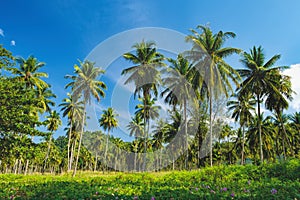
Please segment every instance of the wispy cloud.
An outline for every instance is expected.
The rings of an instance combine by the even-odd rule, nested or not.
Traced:
[[[10,42],[11,46],[15,46],[16,44],[17,43],[13,40],[11,40],[11,44]]]
[[[293,100],[290,104],[293,109],[298,110],[300,109],[300,81],[299,77],[300,71],[300,64],[293,64],[295,65],[291,65],[291,67],[283,72],[286,76],[287,75],[291,77],[292,89],[297,93],[293,95]]]
[[[4,37],[4,33],[3,29],[0,28],[0,34],[3,38]]]

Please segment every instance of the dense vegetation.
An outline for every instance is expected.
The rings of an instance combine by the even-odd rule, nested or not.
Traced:
[[[217,166],[194,171],[143,173],[128,174],[124,173],[119,173],[107,175],[86,172],[78,174],[77,178],[72,178],[71,174],[67,174],[55,176],[47,175],[0,175],[0,198],[3,199],[101,199],[144,199],[148,200],[159,199],[259,199],[300,199],[300,164],[299,160],[292,160],[288,162],[257,166],[252,165],[238,166]]]
[[[132,52],[124,53],[124,57],[131,66],[119,66],[124,69],[121,75],[128,76],[125,84],[135,83],[135,96],[139,101],[131,122],[127,125],[129,135],[134,136],[134,140],[130,142],[112,136],[111,131],[118,127],[118,115],[113,108],[107,108],[98,119],[105,132],[99,131],[92,132],[85,129],[87,121],[86,107],[93,101],[100,102],[109,88],[98,77],[106,72],[88,60],[74,65],[74,74],[64,76],[70,81],[66,86],[66,97],[59,106],[54,103],[55,93],[47,82],[48,73],[40,71],[45,64],[33,56],[26,58],[16,57],[10,52],[0,45],[0,65],[2,72],[0,79],[0,172],[5,173],[25,174],[38,172],[47,173],[73,172],[74,177],[77,170],[144,171],[151,169],[162,170],[181,170],[195,169],[210,165],[235,164],[273,162],[300,157],[300,113],[296,112],[288,115],[284,113],[292,99],[291,78],[281,73],[287,66],[276,66],[276,61],[280,60],[280,54],[266,59],[262,47],[254,47],[248,52],[240,49],[224,46],[226,39],[235,37],[234,33],[220,31],[214,34],[209,27],[199,26],[185,39],[193,45],[190,50],[171,58],[167,58],[157,50],[155,43],[143,41],[134,45]],[[208,176],[207,181],[216,191],[223,187],[233,188],[235,193],[242,195],[242,193],[232,181],[236,178],[230,177],[230,185],[225,184],[225,178],[216,185],[212,178],[220,179],[217,167],[204,172],[180,173],[169,174],[153,180],[157,189],[148,192],[159,196],[158,187],[163,188],[164,178],[187,176],[191,179],[197,176],[202,177],[201,173],[209,173],[213,169],[216,176]],[[30,193],[32,187],[42,187],[49,178],[38,177],[33,183],[40,186],[27,183],[21,187],[17,185],[5,190],[5,194],[33,195],[43,195]],[[262,168],[251,166],[230,168],[230,174],[238,170],[243,181],[251,179],[247,170],[259,172]],[[244,68],[236,70],[226,62],[226,58],[234,54],[240,54]],[[108,180],[91,178],[86,181],[89,198],[97,191],[92,185],[104,181],[112,182],[116,178],[111,176]],[[201,185],[192,186],[190,182],[174,182],[176,189],[182,183],[183,190],[178,189],[178,195],[191,194],[192,187],[198,187],[207,192]],[[159,114],[160,107],[156,104],[158,98],[163,98],[170,107],[167,118],[162,118]],[[66,135],[53,140],[53,135],[61,124],[61,117],[67,117]],[[269,186],[261,183],[270,181],[260,177],[250,189],[253,193],[261,188],[265,192],[270,190]],[[59,177],[50,186],[60,188],[63,183],[82,181],[84,179],[64,180]],[[32,181],[35,177],[2,176],[4,185],[6,179],[19,179]],[[235,130],[226,119],[228,111],[233,119],[240,125]],[[136,175],[137,182],[152,180],[152,175]],[[295,192],[287,186],[279,186],[283,183],[274,181],[275,186],[282,187],[285,194]],[[162,150],[166,147],[180,154],[172,157]],[[136,153],[127,160],[120,151]],[[42,136],[45,140],[35,144],[32,139],[36,136]],[[131,194],[141,195],[142,191],[132,190]],[[105,162],[113,162],[115,166],[106,167]],[[207,194],[195,191],[195,197]],[[266,113],[261,112],[262,107],[270,111]],[[124,175],[125,179],[130,179],[131,175]],[[40,131],[43,126],[49,131]],[[146,152],[157,152],[146,156]],[[288,183],[300,187],[296,183]],[[179,140],[174,139],[179,134]],[[54,194],[50,192],[44,195]],[[259,192],[247,195],[255,195]]]

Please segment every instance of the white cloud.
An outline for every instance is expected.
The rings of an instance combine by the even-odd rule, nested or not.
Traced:
[[[283,72],[283,74],[287,75],[291,77],[292,89],[297,93],[293,95],[293,100],[290,104],[290,105],[293,109],[298,110],[300,109],[300,77],[299,79],[300,72],[300,64],[293,64],[295,65],[291,65],[291,67]]]
[[[16,43],[13,39],[10,44],[12,45],[10,46],[15,46],[16,44]]]
[[[0,28],[0,34],[3,38],[4,37],[4,33],[3,29]]]

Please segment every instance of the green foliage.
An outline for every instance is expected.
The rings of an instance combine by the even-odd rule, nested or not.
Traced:
[[[298,199],[300,196],[300,160],[295,159],[287,162],[258,166],[251,165],[241,166],[220,166],[201,169],[200,171],[189,171],[166,173],[145,173],[127,174],[121,173],[106,175],[86,173],[78,174],[78,177],[73,178],[68,174],[54,177],[50,175],[32,175],[28,176],[18,175],[0,175],[0,199],[7,199],[9,198],[14,199],[149,199],[179,199]]]
[[[38,135],[42,136],[43,133],[33,128],[42,124],[36,116],[32,115],[32,111],[36,110],[36,106],[40,100],[36,99],[34,90],[30,89],[25,89],[21,82],[17,82],[14,78],[10,78],[0,77],[0,125],[0,132],[2,135],[11,134],[18,134],[29,135],[33,136]]]

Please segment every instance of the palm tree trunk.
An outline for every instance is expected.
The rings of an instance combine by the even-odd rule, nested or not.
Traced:
[[[48,142],[48,146],[47,153],[45,159],[45,161],[43,169],[43,174],[46,168],[47,163],[50,151],[52,138],[52,131]]]
[[[244,156],[244,152],[245,148],[244,149],[245,143],[245,135],[244,124],[242,127],[242,135],[243,133],[242,140],[242,148],[241,161],[241,165],[244,165],[244,160],[245,160]]]
[[[72,124],[73,120],[71,118],[70,120],[70,129],[68,139],[68,148],[67,146],[68,150],[67,148],[68,160],[68,171],[72,170],[71,169],[71,165],[70,152],[70,148],[71,138],[72,130],[73,122]]]
[[[210,87],[210,96],[211,94],[209,101],[210,107],[209,105],[210,109],[209,107],[210,119],[210,136],[209,140],[210,156],[210,166],[213,166],[213,158],[212,153],[213,155],[212,148],[212,94],[213,96],[212,91],[212,90]]]
[[[147,134],[148,136],[147,131],[146,122],[147,124],[145,109],[144,111],[144,150],[143,165],[142,170],[145,171],[146,167],[146,160],[147,144]],[[145,97],[146,98],[144,94],[144,110],[146,106],[146,101]]]
[[[97,152],[96,150],[95,160],[94,169],[94,173],[96,171],[97,167],[97,159],[98,157]]]
[[[186,140],[186,151],[185,166],[186,171],[188,168],[188,155],[189,157],[188,150],[188,140],[187,125],[187,110],[186,106],[187,108],[186,102],[186,98],[184,98],[184,119],[185,123],[184,126],[185,126],[184,128]]]
[[[107,137],[106,142],[105,152],[104,157],[104,162],[106,162],[107,156],[108,144],[109,142],[110,130],[108,129]],[[108,170],[108,166],[107,164],[107,168]]]
[[[80,135],[79,143],[78,145],[78,149],[75,165],[73,175],[73,177],[75,177],[77,169],[78,162],[80,151],[81,146],[82,138],[83,133],[85,124],[85,117],[86,107],[86,103],[84,103],[84,107],[83,111],[84,110],[82,122],[82,125],[81,130],[82,128]]]
[[[263,148],[262,137],[261,124],[261,120],[260,105],[260,97],[261,96],[257,95],[257,99],[258,113],[258,128],[259,134],[260,150],[260,158],[262,164],[263,162]]]
[[[25,176],[27,174],[29,162],[29,159],[27,159],[26,162],[24,174]]]

